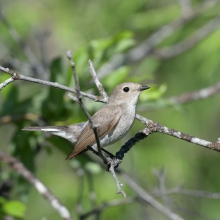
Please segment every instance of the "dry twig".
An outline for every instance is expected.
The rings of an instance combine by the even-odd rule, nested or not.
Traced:
[[[67,220],[73,220],[67,208],[61,204],[61,202],[50,192],[48,188],[29,171],[20,161],[9,155],[0,150],[0,160],[4,162],[5,163],[22,176],[31,184],[35,187],[35,188],[51,205],[54,209],[58,212],[62,219]]]

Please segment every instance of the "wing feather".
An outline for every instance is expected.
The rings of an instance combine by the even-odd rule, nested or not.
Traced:
[[[93,115],[92,119],[93,123],[98,125],[97,129],[99,138],[103,137],[114,129],[118,123],[121,117],[121,108],[118,106],[106,105]],[[92,128],[91,124],[88,123],[88,124],[84,129],[80,135],[72,152],[68,155],[67,160],[72,158],[79,154],[79,153],[83,151],[89,146],[93,145],[96,141],[93,129]]]

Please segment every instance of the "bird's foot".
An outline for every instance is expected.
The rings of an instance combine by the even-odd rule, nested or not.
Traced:
[[[107,157],[107,162],[108,160],[107,167],[107,171],[109,171],[111,167],[115,167],[113,168],[116,169],[122,161],[123,160],[121,160],[114,156],[115,157]]]

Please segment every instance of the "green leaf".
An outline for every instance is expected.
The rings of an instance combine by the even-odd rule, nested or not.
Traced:
[[[166,92],[167,88],[168,87],[164,84],[160,85],[159,87],[154,85],[152,86],[151,87],[148,92],[145,93],[144,91],[140,96],[140,102],[144,102],[148,100],[156,100],[160,99],[165,92]]]
[[[87,162],[85,165],[85,170],[87,170],[89,172],[93,174],[99,174],[101,171],[102,170],[99,164],[91,162]]]
[[[15,217],[23,218],[25,213],[26,207],[24,204],[18,201],[8,201],[10,202],[6,202],[3,206],[3,211],[7,214],[12,216]]]
[[[119,68],[114,71],[102,80],[103,82],[103,84],[107,85],[111,90],[117,85],[124,81],[126,81],[126,77],[128,76],[129,71],[129,67],[125,66],[123,66]]]

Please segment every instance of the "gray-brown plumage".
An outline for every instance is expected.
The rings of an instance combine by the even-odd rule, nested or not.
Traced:
[[[115,88],[109,98],[108,103],[104,106],[92,116],[93,123],[97,125],[99,129],[97,129],[100,140],[101,148],[111,144],[115,142],[124,136],[129,130],[133,124],[135,118],[136,110],[136,106],[140,93],[150,87],[141,85],[137,83],[127,82],[129,83],[123,83],[115,87]],[[37,130],[49,132],[67,139],[76,144],[75,145],[72,151],[66,159],[70,159],[76,156],[87,149],[90,145],[93,149],[97,149],[95,136],[92,128],[89,122],[86,122],[78,124],[69,126],[58,126],[36,127],[27,127],[22,130]]]

